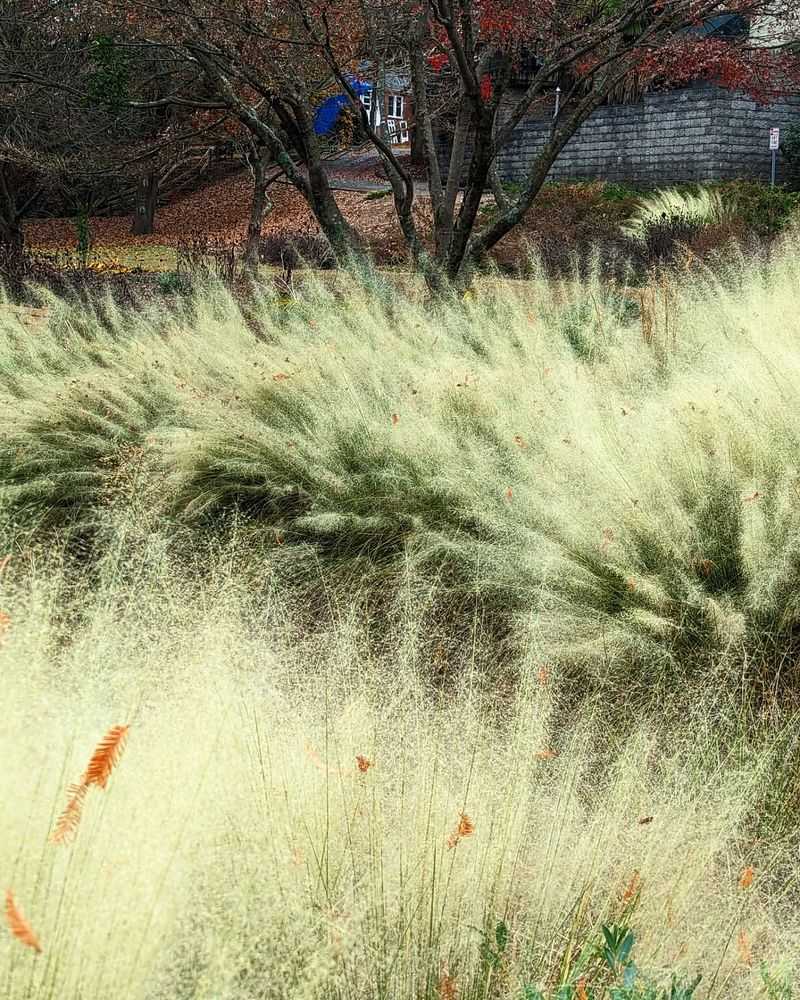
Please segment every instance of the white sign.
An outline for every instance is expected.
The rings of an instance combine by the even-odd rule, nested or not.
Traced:
[[[771,128],[770,131],[770,150],[779,150],[780,146],[780,128]]]

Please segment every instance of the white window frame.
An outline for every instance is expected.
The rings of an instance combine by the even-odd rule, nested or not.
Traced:
[[[405,96],[400,94],[391,94],[389,101],[389,108],[387,117],[397,119],[401,119],[404,117],[405,103]]]
[[[407,123],[405,119],[387,118],[387,127],[390,142],[394,144],[407,144],[410,140],[410,136]]]

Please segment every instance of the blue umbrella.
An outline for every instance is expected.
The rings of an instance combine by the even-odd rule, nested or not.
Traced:
[[[339,119],[341,112],[349,103],[348,94],[342,93],[333,96],[325,100],[317,109],[314,120],[314,132],[319,135],[327,135],[332,131]],[[373,90],[371,85],[358,80],[349,80],[350,84],[359,96],[369,93]]]

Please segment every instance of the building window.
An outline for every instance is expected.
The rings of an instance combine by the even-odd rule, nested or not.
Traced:
[[[368,112],[371,111],[372,105],[372,91],[370,90],[361,94],[360,97],[361,102]]]
[[[395,94],[394,94],[389,97],[389,105],[388,116],[395,118],[403,118],[404,114],[404,96]]]

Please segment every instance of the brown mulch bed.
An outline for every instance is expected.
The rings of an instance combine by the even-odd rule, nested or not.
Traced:
[[[92,219],[90,223],[95,248],[187,247],[199,238],[212,245],[230,246],[242,241],[246,233],[251,194],[251,181],[247,171],[213,182],[203,189],[181,196],[157,212],[155,233],[147,236],[133,236],[130,231],[130,216]],[[504,268],[514,270],[524,259],[526,241],[535,240],[547,261],[557,270],[569,267],[574,250],[595,245],[614,251],[621,245],[619,226],[625,211],[621,205],[601,200],[602,184],[559,185],[543,193],[530,217],[495,248],[491,256]],[[398,264],[407,259],[407,251],[394,212],[392,197],[378,193],[339,191],[335,195],[345,217],[370,246],[379,264]],[[302,197],[286,183],[275,183],[269,192],[273,207],[263,222],[262,236],[290,242],[318,233],[316,221]],[[72,219],[33,220],[26,225],[26,239],[29,247],[45,249],[75,249],[76,231]],[[332,165],[331,176],[341,176],[345,168],[349,179],[382,180],[369,157]],[[423,197],[415,200],[415,216],[420,233],[427,234],[431,231],[430,202]],[[487,198],[486,211],[492,211],[492,198]]]
[[[91,218],[90,224],[94,245],[98,247],[182,246],[201,235],[211,243],[234,244],[245,237],[250,206],[251,181],[246,173],[215,182],[203,189],[181,197],[157,211],[155,232],[146,236],[135,236],[130,233],[131,216]],[[393,258],[403,254],[403,240],[395,218],[391,197],[376,198],[367,193],[342,191],[335,195],[344,215],[370,245],[380,247],[381,254]],[[318,228],[312,214],[302,197],[287,184],[276,184],[269,190],[274,209],[266,216],[262,229],[263,236],[285,236],[289,239],[317,232]],[[32,220],[24,227],[28,246],[44,249],[74,249],[77,243],[75,225],[71,219]],[[415,213],[424,230],[429,227],[429,213],[425,204],[419,201]]]

